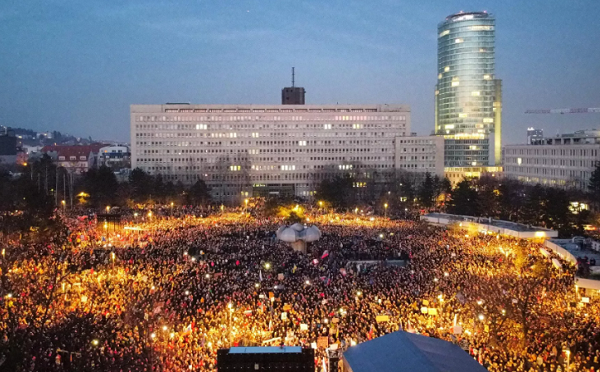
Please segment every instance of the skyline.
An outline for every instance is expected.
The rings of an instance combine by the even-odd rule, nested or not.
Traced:
[[[291,66],[296,67],[296,85],[307,89],[306,104],[407,104],[411,106],[413,131],[426,136],[434,129],[434,93],[436,80],[437,26],[447,16],[457,12],[486,10],[496,16],[496,74],[504,81],[503,144],[525,143],[527,126],[544,129],[546,135],[600,127],[600,114],[552,115],[525,115],[525,109],[600,106],[600,92],[594,78],[600,75],[600,50],[592,47],[600,29],[596,21],[600,14],[600,6],[592,1],[570,1],[552,5],[538,0],[527,3],[496,4],[490,1],[442,2],[418,6],[378,0],[375,6],[354,1],[333,1],[323,5],[315,1],[273,3],[254,1],[235,3],[207,1],[195,3],[158,1],[152,2],[132,1],[123,6],[116,2],[56,0],[24,4],[11,0],[0,6],[0,41],[5,57],[0,62],[0,76],[6,85],[0,94],[0,124],[37,130],[54,130],[102,139],[129,140],[129,105],[134,104],[158,104],[168,102],[187,102],[201,104],[279,104],[281,88],[291,84]]]

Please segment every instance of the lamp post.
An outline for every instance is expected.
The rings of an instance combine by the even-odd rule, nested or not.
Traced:
[[[388,203],[385,203],[384,206],[384,216],[387,217],[387,213]]]
[[[233,305],[231,302],[228,304],[229,312],[229,338],[229,345],[231,348],[232,344],[232,329],[231,325],[233,310]]]
[[[110,206],[106,206],[106,213],[108,214],[110,211]]]
[[[247,208],[249,200],[247,198],[244,200],[245,204],[245,208],[247,211]]]

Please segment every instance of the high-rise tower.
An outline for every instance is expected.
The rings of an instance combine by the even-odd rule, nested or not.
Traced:
[[[445,137],[445,167],[485,167],[499,165],[501,161],[501,130],[502,88],[501,81],[495,78],[495,18],[486,12],[461,12],[449,16],[438,25],[438,81],[435,92],[435,134]]]

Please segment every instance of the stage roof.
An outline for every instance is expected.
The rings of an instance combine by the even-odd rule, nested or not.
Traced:
[[[410,371],[429,372],[486,372],[486,369],[477,362],[463,350],[459,346],[443,340],[405,332],[399,331],[348,348],[343,356],[347,364],[353,372],[406,372]]]

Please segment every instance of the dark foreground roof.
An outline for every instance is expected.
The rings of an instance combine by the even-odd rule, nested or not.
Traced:
[[[406,372],[410,371],[429,372],[486,372],[486,369],[477,362],[458,346],[446,341],[415,334],[400,331],[348,348],[343,357],[353,372]]]

